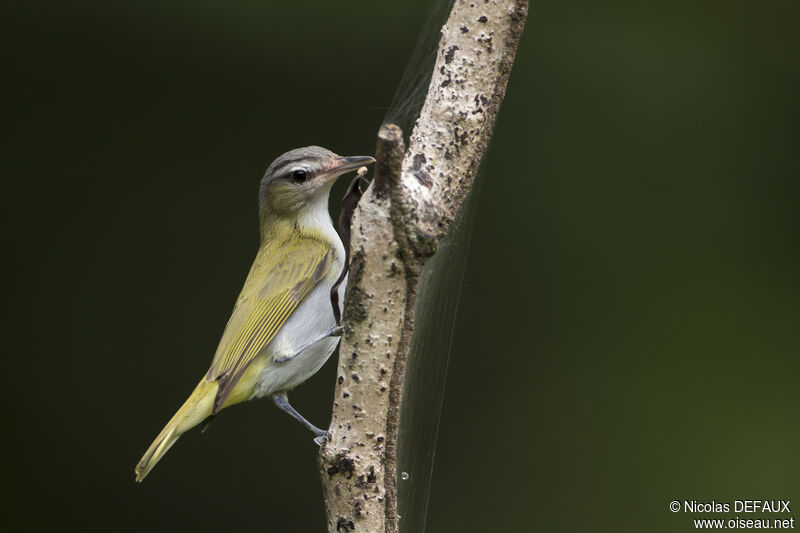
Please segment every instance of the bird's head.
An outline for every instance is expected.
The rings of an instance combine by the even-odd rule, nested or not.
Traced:
[[[316,146],[310,146],[289,151],[280,156],[270,165],[261,181],[259,197],[260,207],[262,214],[292,217],[299,216],[304,210],[323,208],[327,211],[327,200],[331,187],[338,177],[346,173],[375,162],[373,158],[368,156],[342,157],[326,149]]]

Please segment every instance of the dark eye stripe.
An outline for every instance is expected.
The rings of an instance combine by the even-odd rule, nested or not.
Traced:
[[[307,161],[307,158],[298,156],[299,157],[290,158],[283,161],[272,170],[273,175],[280,175],[290,167],[296,165],[301,162]]]

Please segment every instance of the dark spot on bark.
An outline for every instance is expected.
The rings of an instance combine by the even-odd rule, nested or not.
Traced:
[[[466,26],[461,26],[460,29],[461,33],[467,33],[469,30],[470,29]]]
[[[459,134],[460,128],[455,127],[457,128],[454,128],[454,133],[455,140],[458,144],[462,145],[466,145],[468,142],[468,134],[467,132],[463,132]]]
[[[376,477],[374,469],[375,468],[371,465],[368,470],[368,474],[366,479],[368,483],[375,483],[376,481]]]
[[[344,377],[340,375],[338,378],[338,384],[342,384],[344,380]]]
[[[344,475],[347,479],[351,479],[354,471],[354,463],[353,459],[348,458],[343,452],[335,455],[331,461],[331,465],[327,470],[328,475],[332,477],[333,475],[338,474]]]
[[[353,253],[351,260],[349,278],[349,283],[354,283],[359,282],[363,274],[365,260],[364,253],[360,250]],[[362,233],[364,228],[361,228]]]
[[[417,230],[408,235],[409,242],[412,246],[416,254],[422,257],[430,257],[435,253],[438,246],[438,241],[435,236],[427,232]],[[467,137],[465,133],[463,137]]]
[[[344,517],[338,517],[336,529],[337,532],[346,531],[344,532],[350,531],[354,531],[355,527],[353,521],[348,519]]]
[[[440,74],[444,75],[445,73],[445,67],[442,65],[440,68]]]
[[[477,21],[481,23],[485,23],[488,22],[488,18],[484,15],[477,19]]]
[[[413,174],[421,184],[430,189],[433,184],[433,180],[429,173],[423,170],[418,170],[413,172]]]
[[[356,359],[357,358],[357,354],[358,353],[354,352],[353,351],[351,355],[352,359]]]
[[[381,366],[380,371],[382,375],[386,375],[388,372],[386,368]]]
[[[449,48],[448,49],[445,54],[445,63],[447,64],[451,63],[454,58],[455,52],[460,49],[459,48],[458,46],[454,45]]]
[[[423,153],[419,153],[414,155],[413,159],[412,168],[413,170],[417,170],[421,169],[423,164],[427,163],[426,157]]]
[[[376,441],[380,443],[384,441],[384,437],[382,436],[378,436],[376,439]]]
[[[452,155],[449,150],[450,149],[446,149],[444,155],[445,159],[450,160],[451,160],[453,156]]]
[[[353,373],[351,377],[355,382],[359,382],[360,381],[360,377],[355,373]]]
[[[354,285],[348,294],[348,304],[345,309],[345,322],[363,322],[367,317],[367,311],[364,303],[368,297],[364,291]]]
[[[349,393],[345,392],[343,392],[343,398],[347,399],[350,395]]]
[[[450,79],[452,78],[448,78],[441,83],[440,86],[442,88],[449,86],[452,80]]]
[[[385,392],[386,390],[386,386],[381,386],[380,388],[380,392]]]

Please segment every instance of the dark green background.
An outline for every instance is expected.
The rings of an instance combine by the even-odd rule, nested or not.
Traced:
[[[429,512],[428,531],[691,531],[690,516],[667,511],[671,499],[795,498],[800,506],[800,388],[799,122],[800,66],[798,2],[597,2],[535,2],[486,163],[447,385]],[[261,173],[275,156],[298,145],[319,144],[345,155],[368,154],[428,10],[424,2],[261,2],[3,2],[3,172],[5,295],[2,438],[4,453],[0,526],[5,531],[285,531],[321,531],[324,517],[313,443],[304,429],[263,400],[227,410],[204,435],[188,433],[142,485],[133,484],[133,466],[206,369],[257,245],[256,192]],[[330,364],[292,396],[299,409],[318,424],[328,420],[335,365]]]

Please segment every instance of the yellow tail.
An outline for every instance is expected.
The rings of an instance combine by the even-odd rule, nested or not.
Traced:
[[[147,450],[135,468],[136,482],[141,482],[162,457],[178,439],[182,434],[204,420],[211,415],[214,400],[218,387],[218,382],[208,382],[204,379],[198,385],[188,399],[167,424]]]

